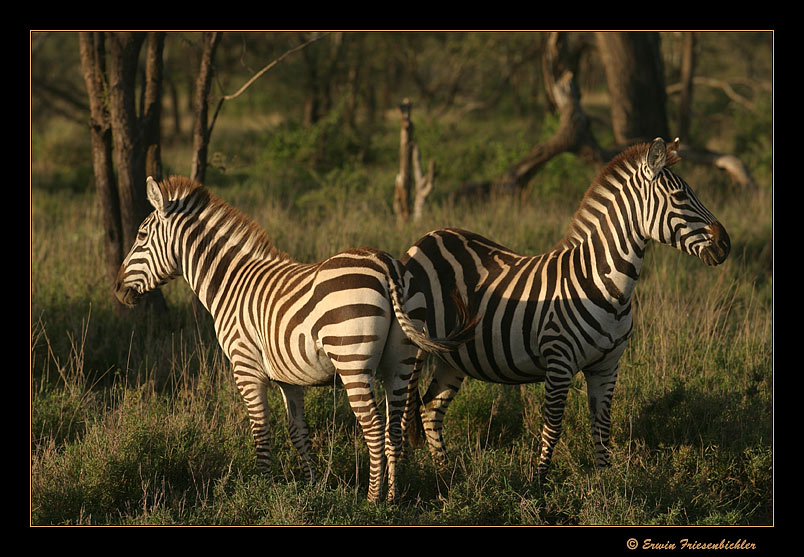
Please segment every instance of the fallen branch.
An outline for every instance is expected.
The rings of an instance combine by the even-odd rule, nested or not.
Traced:
[[[735,183],[742,187],[750,189],[757,189],[757,186],[747,168],[741,160],[737,156],[718,153],[703,149],[698,149],[683,145],[679,150],[679,155],[682,159],[693,163],[709,165],[719,169],[727,173]]]

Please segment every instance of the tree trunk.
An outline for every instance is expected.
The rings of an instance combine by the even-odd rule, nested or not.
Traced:
[[[105,80],[105,54],[104,35],[100,32],[80,32],[79,42],[82,70],[89,98],[90,118],[91,147],[96,193],[100,207],[103,223],[106,274],[110,284],[114,279],[123,258],[122,229],[120,217],[119,201],[114,172],[112,149],[112,133],[109,112],[104,102]]]
[[[138,228],[148,209],[145,186],[145,145],[156,146],[150,149],[154,165],[161,165],[158,161],[159,127],[158,122],[161,87],[161,45],[165,38],[158,33],[151,35],[143,99],[143,120],[137,117],[135,94],[139,53],[146,37],[144,33],[123,32],[115,33],[83,32],[78,35],[83,72],[89,98],[93,161],[97,192],[102,212],[105,235],[106,275],[112,283],[126,252],[133,245]],[[157,291],[148,296],[147,306],[162,310],[166,308],[162,294]],[[107,67],[105,46],[109,47]]]
[[[399,169],[395,182],[395,191],[393,207],[399,222],[407,222],[410,217],[410,207],[409,202],[411,187],[411,171],[412,141],[413,125],[411,121],[410,116],[412,105],[408,99],[404,99],[399,107],[401,115],[400,148],[399,155],[400,164]]]
[[[157,180],[162,180],[161,143],[161,131],[160,124],[162,108],[163,60],[163,52],[165,37],[165,32],[149,32],[146,59],[146,66],[144,96],[144,104],[142,118],[142,130],[145,148],[145,174]]]
[[[123,235],[123,246],[133,245],[138,226],[147,213],[145,193],[145,174],[142,136],[138,129],[136,112],[135,89],[139,53],[145,37],[143,33],[125,32],[108,33],[110,47],[109,95],[112,135],[117,171],[120,202],[120,212]]]
[[[657,137],[668,138],[668,131],[666,109],[666,93],[663,64],[660,49],[660,38],[657,32],[596,32],[597,44],[605,69],[610,98],[610,107],[615,141],[620,148],[634,143],[650,141]]]
[[[199,72],[196,81],[193,108],[194,115],[193,136],[193,155],[190,178],[203,184],[205,180],[209,139],[208,116],[209,101],[208,101],[213,73],[213,60],[216,48],[220,41],[222,33],[218,32],[204,32],[203,37],[202,55]]]

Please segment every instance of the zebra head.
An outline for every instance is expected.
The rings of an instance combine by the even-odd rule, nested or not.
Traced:
[[[730,239],[725,229],[706,207],[700,202],[689,185],[681,178],[670,170],[669,166],[680,160],[677,153],[678,139],[668,146],[662,138],[657,138],[651,144],[641,164],[641,174],[645,179],[646,186],[643,196],[646,207],[644,218],[644,230],[651,239],[673,246],[688,254],[696,256],[709,266],[719,265],[728,257],[730,250]]]
[[[153,178],[149,177],[146,182],[148,200],[155,209],[143,221],[138,230],[135,242],[120,267],[115,284],[115,295],[123,305],[132,306],[139,302],[144,294],[161,286],[179,274],[178,260],[171,246],[170,221],[166,209],[168,203],[165,194]]]

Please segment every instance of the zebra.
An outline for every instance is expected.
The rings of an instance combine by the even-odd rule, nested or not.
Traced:
[[[460,229],[441,229],[430,232],[416,242],[401,259],[412,297],[425,297],[426,314],[420,314],[430,334],[439,335],[457,312],[451,294],[456,288],[478,318],[473,337],[456,350],[439,355],[432,380],[423,397],[415,386],[403,420],[403,429],[413,443],[423,433],[431,452],[440,465],[447,461],[442,428],[446,410],[466,376],[493,383],[518,384],[544,381],[545,395],[542,411],[541,447],[537,469],[540,480],[546,476],[560,432],[570,381],[579,370],[585,375],[596,468],[609,466],[610,408],[618,372],[618,363],[632,331],[632,297],[649,239],[668,244],[713,266],[722,263],[730,252],[730,239],[725,229],[697,198],[688,184],[668,168],[678,160],[678,139],[668,145],[659,137],[652,142],[629,147],[613,159],[598,175],[584,196],[564,238],[551,250],[535,257],[521,255],[478,234]]]
[[[247,407],[256,453],[258,471],[269,471],[269,443],[267,386],[271,381],[279,385],[286,408],[290,438],[301,459],[306,481],[317,481],[304,409],[304,386],[334,384],[334,375],[340,379],[370,452],[368,500],[378,501],[385,472],[388,479],[388,501],[398,498],[397,464],[401,443],[401,420],[415,357],[419,349],[429,352],[449,349],[453,337],[430,339],[419,330],[423,327],[406,315],[400,263],[386,253],[368,248],[346,250],[316,264],[299,263],[275,247],[264,231],[252,220],[193,180],[175,175],[164,181],[146,180],[147,197],[154,210],[141,223],[134,244],[121,265],[115,284],[115,296],[126,306],[134,306],[145,294],[181,275],[213,318],[215,334],[232,367],[235,383]],[[386,420],[379,413],[372,388],[373,373],[380,369],[386,392]]]

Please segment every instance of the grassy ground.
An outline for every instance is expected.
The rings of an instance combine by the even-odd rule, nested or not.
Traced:
[[[767,188],[757,193],[737,192],[715,177],[688,164],[679,169],[732,235],[733,252],[726,264],[713,269],[666,246],[651,246],[636,296],[636,331],[623,359],[613,407],[612,468],[594,471],[583,380],[579,375],[569,395],[564,431],[549,480],[540,485],[536,473],[542,385],[514,388],[468,381],[448,413],[445,430],[452,455],[447,469],[437,470],[424,449],[408,450],[402,478],[403,498],[398,504],[366,504],[367,453],[341,389],[308,389],[307,413],[324,481],[314,486],[300,481],[300,465],[287,437],[279,390],[271,390],[275,424],[273,478],[257,475],[245,409],[212,333],[208,316],[195,314],[186,285],[178,281],[165,288],[170,314],[158,320],[138,310],[115,314],[109,286],[103,279],[100,220],[92,192],[45,188],[36,182],[32,194],[31,297],[31,520],[32,524],[215,525],[245,524],[386,525],[764,525],[773,524],[773,301],[772,199]],[[525,201],[504,198],[473,205],[436,197],[421,223],[393,227],[384,187],[364,173],[331,172],[291,205],[272,189],[251,179],[220,178],[218,193],[257,219],[282,250],[309,262],[348,247],[370,245],[398,255],[427,230],[446,225],[471,228],[522,252],[537,253],[560,238],[589,178],[570,159],[558,162],[544,181],[564,186],[565,196],[549,188]]]

